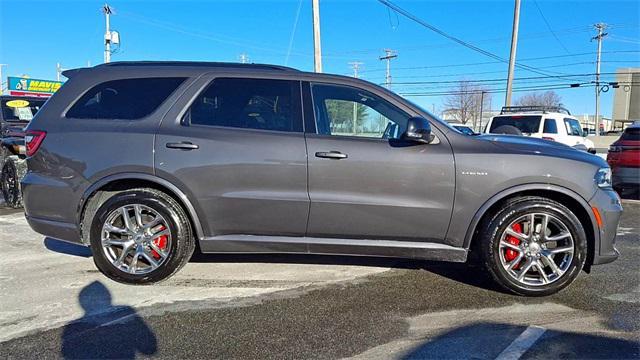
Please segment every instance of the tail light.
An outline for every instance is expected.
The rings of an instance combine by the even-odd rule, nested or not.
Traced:
[[[542,137],[542,139],[551,141],[555,141],[556,140],[552,137]]]
[[[37,130],[28,130],[25,135],[26,155],[29,157],[33,156],[37,152],[39,148],[46,136],[46,132]]]

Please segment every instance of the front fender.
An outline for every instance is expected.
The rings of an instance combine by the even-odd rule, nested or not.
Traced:
[[[578,194],[570,189],[557,185],[541,183],[529,183],[508,188],[501,191],[490,198],[476,211],[465,233],[463,245],[464,249],[469,249],[472,241],[473,235],[483,216],[493,205],[504,199],[519,193],[535,191],[547,191],[559,193],[569,197],[576,201],[585,211],[589,216],[591,225],[593,229],[594,239],[597,243],[599,240],[599,232],[597,228],[596,221],[588,201]]]

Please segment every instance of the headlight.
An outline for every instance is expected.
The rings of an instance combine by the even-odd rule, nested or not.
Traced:
[[[597,186],[601,188],[609,188],[612,186],[611,169],[608,167],[604,168],[600,168],[597,172],[594,178],[594,180]]]

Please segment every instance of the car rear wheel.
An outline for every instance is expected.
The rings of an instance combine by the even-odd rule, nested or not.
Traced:
[[[485,223],[480,235],[481,257],[484,265],[493,279],[504,288],[517,294],[529,296],[544,296],[558,292],[575,280],[583,266],[586,258],[586,235],[581,223],[573,213],[563,205],[549,199],[538,197],[525,197],[511,200]]]
[[[22,200],[17,168],[15,164],[12,160],[8,159],[2,168],[0,176],[0,183],[3,196],[6,205],[14,208],[18,208],[22,205]]]
[[[189,221],[182,207],[170,196],[154,189],[135,189],[117,193],[107,200],[98,208],[92,221],[90,240],[94,261],[100,271],[115,281],[132,284],[147,284],[164,280],[171,276],[186,264],[193,253],[195,246]]]

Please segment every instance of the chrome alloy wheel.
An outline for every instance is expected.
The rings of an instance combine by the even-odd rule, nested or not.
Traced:
[[[102,250],[113,266],[124,272],[137,275],[148,273],[158,268],[168,257],[171,247],[171,235],[168,222],[157,212],[151,208],[140,204],[130,204],[121,207],[111,212],[102,227],[101,234]]]
[[[531,213],[520,217],[511,223],[500,236],[499,253],[501,264],[509,276],[518,282],[530,286],[541,286],[550,284],[558,280],[569,268],[572,262],[574,254],[574,243],[572,235],[565,224],[557,218],[551,215],[543,213]]]

